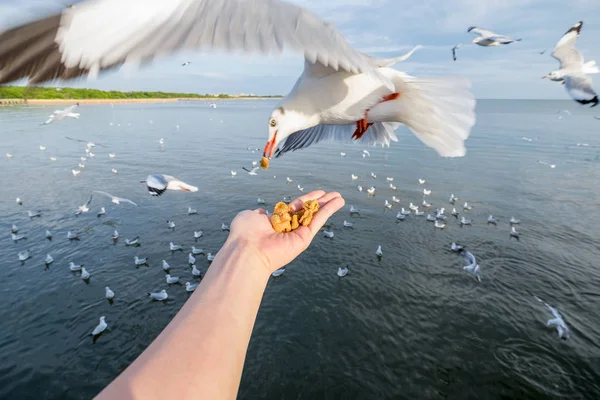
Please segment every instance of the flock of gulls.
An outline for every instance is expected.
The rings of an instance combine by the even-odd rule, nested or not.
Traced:
[[[460,77],[423,79],[405,74],[391,67],[407,59],[419,46],[398,57],[382,59],[369,56],[353,48],[335,28],[307,9],[284,1],[270,0],[268,4],[254,1],[226,0],[213,1],[197,0],[166,2],[87,0],[64,8],[61,13],[20,25],[0,33],[0,84],[26,79],[30,85],[87,76],[94,78],[104,71],[120,66],[135,67],[180,50],[223,50],[265,54],[290,50],[304,54],[304,70],[292,89],[272,111],[267,124],[268,136],[262,155],[270,159],[327,140],[386,146],[398,140],[395,131],[402,124],[412,131],[422,143],[444,157],[460,157],[466,154],[465,144],[475,123],[475,101],[468,80]],[[580,104],[595,106],[599,102],[588,75],[599,71],[594,61],[585,62],[581,53],[574,47],[583,24],[579,22],[566,32],[551,53],[560,63],[560,68],[544,77],[563,84],[571,97]],[[433,210],[426,198],[432,193],[424,187],[422,202],[401,207],[395,219],[422,218],[433,223],[433,228],[442,230],[452,223],[465,227],[474,223],[467,216],[471,206],[467,202],[457,211],[455,195],[450,196],[451,210],[440,208]],[[198,191],[196,188],[170,175],[149,175],[144,181],[151,195],[159,196],[168,190]],[[486,47],[507,45],[520,40],[472,26],[468,31],[480,35],[472,43]],[[136,207],[133,201],[99,190],[73,212],[77,215],[86,214],[97,195],[110,199],[114,205]],[[463,269],[480,281],[481,270],[474,255],[456,243],[451,247],[462,254],[467,262]],[[79,117],[75,106],[54,112],[44,124]],[[77,178],[89,158],[94,158],[94,143],[88,143],[80,164],[70,172]],[[547,325],[557,327],[561,338],[569,334],[563,319],[556,316]],[[88,279],[92,272],[74,263],[69,267],[81,272],[82,279]],[[165,290],[148,294],[153,300],[162,301],[169,297]],[[401,201],[394,197],[384,202],[384,210],[390,210]],[[520,239],[515,218],[508,233],[511,238]],[[108,327],[103,316],[94,332],[96,336]],[[120,17],[137,13],[144,9],[144,18],[131,19]],[[139,238],[125,239],[127,246],[139,246]],[[166,275],[165,280],[170,285],[179,282],[180,278]],[[148,260],[135,255],[135,265],[146,265]],[[368,196],[375,196],[377,189],[373,186],[364,189]],[[243,169],[250,175],[258,174],[258,166]],[[106,296],[110,300],[119,295],[106,287]],[[18,256],[23,262],[31,256],[26,249]],[[332,239],[335,232],[325,229],[323,235]],[[338,270],[340,278],[349,273],[346,267]],[[489,216],[487,224],[499,224],[495,217]],[[195,260],[201,249],[189,255],[189,261]],[[77,240],[77,233],[67,234],[68,240]],[[140,42],[139,37],[150,37],[159,39]],[[12,237],[21,240],[16,226]],[[196,286],[189,281],[186,290],[193,290]],[[40,217],[39,213],[30,211],[30,218]],[[377,248],[377,257],[383,257],[383,249]],[[395,188],[391,176],[388,181],[391,190]],[[459,44],[451,50],[455,59]],[[353,222],[345,221],[344,227],[351,228]],[[101,217],[107,211],[101,207],[98,213]],[[203,233],[195,231],[194,236],[197,240]],[[106,34],[106,26],[111,26],[111,35]],[[120,240],[115,230],[112,240]],[[189,263],[194,278],[194,263]],[[190,61],[181,64],[189,69]],[[45,261],[53,262],[49,253]],[[366,149],[361,157],[369,157]],[[361,212],[351,207],[353,213]]]

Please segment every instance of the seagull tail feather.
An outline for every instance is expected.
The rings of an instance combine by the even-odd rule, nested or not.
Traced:
[[[193,186],[185,183],[184,182],[180,182],[179,185],[180,189],[184,191],[195,192],[197,192],[198,191],[198,187]]]
[[[583,66],[583,72],[587,74],[591,74],[600,73],[600,70],[596,64],[596,62],[594,61],[587,61]]]
[[[470,90],[470,84],[467,79],[456,77],[416,79],[399,73],[394,79],[395,89],[400,95],[395,100],[382,102],[371,109],[368,114],[368,122],[389,122],[393,121],[403,123],[427,146],[436,150],[441,157],[463,157],[466,153],[464,142],[468,137],[475,122],[475,99]]]

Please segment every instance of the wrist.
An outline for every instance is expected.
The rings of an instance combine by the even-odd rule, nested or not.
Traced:
[[[256,247],[256,245],[246,238],[228,238],[223,246],[217,254],[214,261],[219,261],[219,264],[230,266],[232,268],[238,268],[243,269],[247,272],[252,272],[267,278],[271,275],[271,263],[268,257]]]

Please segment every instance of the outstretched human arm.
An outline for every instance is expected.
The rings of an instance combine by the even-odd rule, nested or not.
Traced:
[[[228,399],[236,399],[248,344],[259,307],[267,282],[271,273],[289,263],[305,250],[329,217],[344,205],[344,201],[338,193],[315,191],[298,198],[290,205],[298,210],[304,201],[317,198],[321,207],[308,227],[301,227],[289,233],[275,233],[264,210],[242,211],[232,222],[229,237],[215,258],[200,285],[175,317],[152,343],[126,370],[98,395],[97,399]]]

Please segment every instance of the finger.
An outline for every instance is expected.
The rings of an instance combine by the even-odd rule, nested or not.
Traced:
[[[332,196],[319,210],[314,216],[311,222],[308,227],[310,230],[313,237],[317,234],[322,227],[333,214],[342,208],[345,204],[345,200],[338,193],[334,193],[338,196]]]
[[[300,197],[291,202],[290,205],[292,208],[292,210],[296,211],[302,208],[303,203],[309,200],[318,200],[324,196],[325,192],[322,190],[317,190],[312,192],[311,192]]]
[[[318,198],[319,206],[322,207],[323,206],[333,199],[338,197],[342,197],[340,193],[336,192],[331,192],[324,195],[324,196],[319,199]]]
[[[267,211],[266,210],[262,208],[259,208],[252,211],[261,215],[267,215]]]

